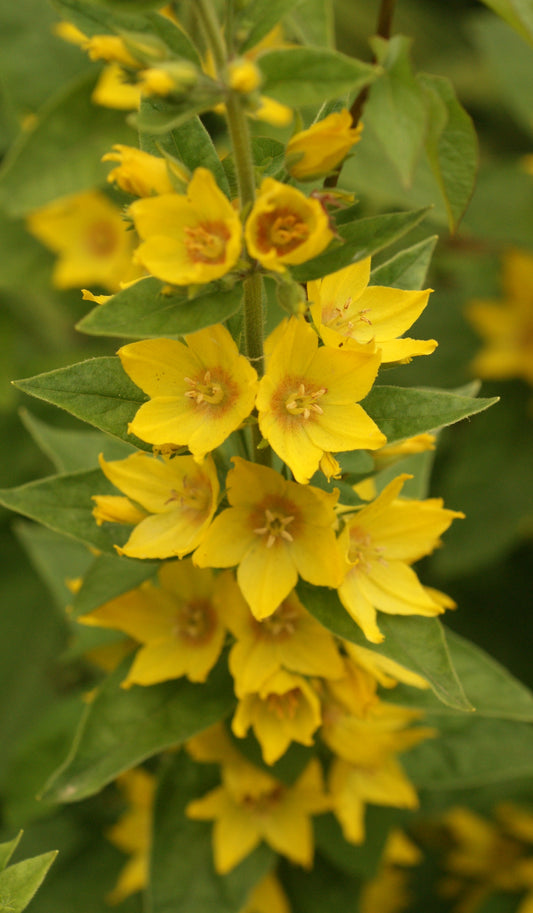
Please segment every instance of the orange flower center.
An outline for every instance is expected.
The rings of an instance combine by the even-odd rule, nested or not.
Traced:
[[[192,262],[197,263],[219,264],[225,262],[226,244],[230,236],[230,229],[222,222],[203,222],[193,227],[187,226],[184,231],[185,236],[184,245]]]
[[[266,508],[264,512],[264,525],[254,529],[255,533],[261,536],[266,536],[266,547],[270,548],[281,539],[289,542],[293,542],[293,536],[287,529],[294,520],[294,515],[285,515],[280,512],[271,510]]]
[[[187,476],[183,477],[181,490],[171,489],[169,498],[165,502],[165,506],[174,504],[184,511],[189,511],[193,513],[204,514],[208,512],[211,502],[211,488],[207,481],[203,484],[201,479],[190,480]]]
[[[257,244],[260,249],[266,251],[274,248],[279,256],[289,253],[306,241],[310,233],[310,227],[299,214],[286,208],[279,208],[263,214],[258,217],[257,232]]]
[[[110,256],[117,249],[118,236],[116,227],[111,221],[101,220],[90,225],[85,240],[87,249],[92,256],[100,258],[105,258]]]
[[[301,415],[305,421],[313,414],[323,414],[323,409],[319,406],[317,401],[327,392],[326,388],[321,388],[317,389],[307,383],[307,387],[303,382],[298,385],[297,390],[290,393],[285,400],[285,409],[292,415]]]
[[[262,792],[257,795],[247,793],[242,797],[241,802],[243,806],[253,813],[261,815],[270,813],[273,808],[278,805],[284,794],[284,789],[282,785],[277,785],[270,790]]]
[[[216,616],[210,603],[205,600],[194,600],[180,606],[176,615],[173,632],[175,637],[196,645],[202,644],[210,640],[216,625]]]
[[[194,400],[199,404],[206,402],[212,404],[218,404],[223,400],[225,393],[221,384],[212,380],[211,372],[209,370],[205,372],[202,380],[194,380],[185,376],[185,381],[193,388],[186,392],[185,396]]]
[[[193,401],[198,407],[218,415],[230,408],[238,398],[239,390],[237,385],[230,375],[220,367],[216,367],[201,374],[194,378],[186,377],[184,379],[191,389],[186,391],[184,395]],[[209,407],[218,407],[212,409]]]
[[[301,699],[301,692],[299,688],[295,688],[283,694],[272,693],[268,695],[267,700],[268,710],[280,719],[294,719]]]
[[[380,546],[373,545],[371,537],[365,530],[356,526],[350,529],[350,542],[348,554],[348,560],[353,567],[361,570],[366,573],[370,572],[372,561],[377,561],[381,564],[387,565],[387,563],[383,556],[384,548]]]

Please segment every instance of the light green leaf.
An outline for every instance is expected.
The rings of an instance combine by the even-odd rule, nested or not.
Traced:
[[[530,0],[482,0],[482,2],[496,13],[517,31],[529,44],[533,46],[533,5]]]
[[[107,356],[93,359],[13,383],[24,392],[64,409],[81,420],[89,423],[103,431],[140,448],[152,451],[151,447],[127,432],[127,426],[147,396],[132,382],[124,371],[118,357]]]
[[[429,107],[429,126],[425,146],[427,156],[431,169],[440,189],[446,208],[450,230],[455,231],[464,213],[472,195],[478,166],[478,147],[476,134],[470,117],[458,101],[452,83],[444,77],[426,74],[418,74],[417,79],[425,92]]]
[[[291,274],[296,281],[303,282],[320,278],[367,257],[377,252],[397,240],[421,222],[428,212],[428,207],[418,210],[394,213],[373,217],[364,218],[346,223],[340,219],[337,220],[337,231],[343,242],[342,246],[333,246],[324,253],[300,265],[291,268]]]
[[[388,444],[422,433],[432,431],[457,422],[464,418],[482,411],[498,402],[499,398],[472,398],[445,391],[387,386],[375,386],[361,404],[386,436]]]
[[[10,215],[21,216],[62,196],[85,190],[103,182],[104,173],[100,158],[115,143],[135,144],[135,137],[116,112],[93,104],[90,97],[97,77],[92,68],[56,95],[43,107],[31,129],[22,132],[20,138],[13,146],[0,175],[0,203]]]
[[[290,29],[297,37],[301,43],[318,47],[335,48],[335,21],[333,4],[332,0],[305,0],[305,3],[295,9],[288,18]]]
[[[52,476],[13,488],[0,490],[0,504],[11,510],[18,512],[42,524],[51,529],[107,552],[114,552],[114,544],[123,545],[127,536],[124,529],[114,524],[111,532],[108,527],[98,527],[92,513],[93,505],[92,496],[96,494],[116,494],[116,491],[99,469],[94,471]]]
[[[28,905],[44,879],[57,854],[56,850],[17,863],[0,872],[0,913],[21,913]]]
[[[271,96],[280,102],[289,106],[300,107],[311,105],[320,105],[326,100],[348,92],[355,93],[373,81],[379,73],[374,67],[335,51],[326,49],[306,47],[298,47],[287,49],[277,49],[265,52],[258,58],[257,63],[265,79],[261,90],[264,95]]]
[[[122,556],[105,554],[97,556],[84,574],[82,586],[71,601],[69,617],[76,618],[97,608],[106,602],[119,596],[128,591],[137,587],[146,580],[155,576],[160,563],[144,560],[140,561]]]
[[[399,252],[389,260],[381,264],[371,271],[370,285],[394,287],[406,290],[419,289],[423,288],[432,256],[438,237],[435,235]]]
[[[94,468],[98,463],[98,456],[102,452],[106,460],[112,460],[126,458],[135,449],[129,445],[103,434],[93,431],[77,431],[55,427],[44,422],[25,409],[21,409],[20,414],[22,422],[40,448],[49,458],[52,462],[56,471],[60,473]]]
[[[240,309],[242,298],[242,287],[239,283],[227,290],[214,283],[204,288],[197,297],[189,299],[184,295],[167,295],[161,293],[162,283],[154,278],[146,278],[114,295],[109,301],[93,309],[77,325],[77,329],[88,334],[117,336],[130,338],[167,337],[178,337],[224,321]]]
[[[465,694],[452,663],[441,624],[438,620],[413,616],[390,616],[380,612],[379,625],[386,639],[378,646],[372,645],[373,650],[396,661],[427,679],[436,696],[445,704],[461,711],[469,711],[473,709]],[[300,583],[298,589],[301,602],[328,630],[342,638],[368,648],[369,644],[361,630],[341,604],[336,592],[322,587],[313,587]]]
[[[48,799],[63,802],[73,802],[94,794],[124,771],[140,763],[147,758],[167,748],[176,746],[224,717],[231,711],[235,701],[225,658],[211,673],[206,683],[194,684],[185,679],[146,687],[134,686],[126,690],[119,688],[131,660],[127,660],[104,682],[91,703],[86,706],[69,755],[62,766],[48,783],[44,794]]]
[[[177,130],[188,123],[190,119],[210,110],[224,101],[223,92],[213,80],[208,86],[194,87],[171,103],[155,104],[142,106],[138,113],[132,113],[129,118],[129,122],[141,132],[152,135],[156,138]]]
[[[82,544],[39,525],[22,520],[17,520],[14,526],[15,533],[28,554],[33,566],[49,589],[56,603],[60,613],[60,618],[66,628],[67,620],[65,614],[65,608],[72,599],[72,592],[67,585],[67,581],[82,577],[94,559],[87,547]]]
[[[369,99],[365,111],[365,122],[370,124],[390,160],[397,170],[405,187],[410,186],[425,136],[428,116],[428,106],[425,93],[413,73],[410,57],[412,40],[398,34],[388,41],[378,37],[369,40],[378,61],[385,71],[371,86]]]
[[[482,53],[493,82],[493,89],[518,120],[519,124],[526,129],[531,136],[533,132],[533,82],[531,78],[532,64],[532,54],[531,43],[527,44],[503,22],[490,15],[483,15],[473,20],[471,27],[474,38]],[[531,6],[533,22],[533,3]]]
[[[302,3],[302,0],[253,0],[239,9],[236,19],[235,30],[239,51],[242,54],[251,49],[276,26],[280,23],[281,19],[296,6]]]
[[[23,832],[21,829],[16,837],[11,840],[0,844],[0,870],[5,869],[22,836]]]
[[[213,776],[212,768],[196,763],[183,752],[174,757],[165,771],[156,796],[154,819],[150,882],[148,889],[149,910],[153,913],[198,913],[238,913],[243,907],[251,890],[273,866],[275,859],[274,852],[263,844],[226,875],[219,875],[214,871],[211,832],[213,823],[188,819],[185,814],[185,807],[190,800],[201,797],[217,784],[218,778]]]

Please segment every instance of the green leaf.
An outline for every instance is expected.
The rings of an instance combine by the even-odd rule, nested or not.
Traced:
[[[335,51],[319,48],[298,47],[287,49],[277,49],[265,52],[258,58],[257,63],[264,77],[264,81],[261,90],[264,95],[273,97],[280,102],[286,105],[299,108],[309,105],[320,105],[327,99],[333,98],[346,92],[356,93],[375,79],[379,72],[374,67]]]
[[[440,701],[458,710],[469,711],[473,709],[465,694],[451,661],[442,626],[437,619],[424,618],[413,616],[390,616],[380,612],[379,623],[385,638],[382,644],[370,647],[377,653],[388,657],[426,678]],[[369,644],[361,630],[342,605],[335,591],[320,587],[313,587],[300,583],[298,589],[303,604],[326,628],[339,637],[368,648]]]
[[[113,524],[112,532],[107,527],[98,527],[92,514],[93,503],[92,496],[96,494],[116,494],[116,490],[99,470],[52,476],[13,488],[0,490],[0,504],[39,522],[51,529],[107,552],[114,552],[114,543],[122,545],[127,537],[125,530]]]
[[[431,169],[440,189],[446,208],[450,230],[455,231],[467,207],[473,192],[478,164],[478,147],[476,134],[470,117],[458,101],[452,83],[444,77],[426,74],[418,74],[417,78],[426,93],[430,111],[429,126],[425,147]]]
[[[222,91],[215,82],[211,82],[205,87],[192,88],[171,103],[145,105],[137,112],[131,114],[128,121],[141,132],[153,135],[156,138],[177,130],[188,123],[190,119],[210,110],[225,100]]]
[[[333,814],[321,815],[314,820],[315,838],[317,848],[323,856],[348,874],[367,880],[375,876],[382,861],[384,847],[391,828],[401,826],[410,813],[403,810],[369,805],[365,810],[365,841],[359,846],[347,842],[344,837],[338,820]]]
[[[333,0],[305,0],[305,3],[295,9],[289,16],[289,27],[301,43],[318,47],[335,48],[335,24],[333,4]]]
[[[28,554],[32,564],[50,591],[60,612],[60,620],[66,624],[65,607],[72,599],[72,592],[67,585],[67,581],[81,577],[85,574],[93,559],[89,550],[82,544],[39,525],[22,520],[17,520],[14,526],[15,533]]]
[[[80,419],[139,448],[152,451],[151,447],[127,432],[127,426],[147,396],[132,382],[124,371],[118,357],[106,356],[93,359],[26,379],[14,382],[19,389],[37,398],[60,407]]]
[[[11,840],[0,844],[0,870],[5,869],[22,836],[23,832],[21,829],[16,837]]]
[[[425,137],[428,115],[428,106],[425,93],[415,77],[410,60],[412,39],[397,35],[387,41],[379,37],[369,40],[378,62],[384,69],[384,73],[371,86],[368,104],[365,108],[365,121],[370,123],[388,157],[398,172],[405,188],[410,185]]]
[[[69,617],[75,618],[92,611],[107,602],[138,586],[146,580],[155,576],[160,563],[144,560],[140,561],[122,556],[108,554],[97,556],[84,574],[82,586],[71,601]]]
[[[464,418],[482,411],[498,402],[499,398],[472,398],[445,391],[395,387],[383,385],[374,387],[361,404],[386,436],[389,444],[422,433],[432,431],[457,422]]]
[[[283,866],[282,870],[283,878],[283,885],[287,892],[292,913],[324,913],[324,910],[342,910],[351,913],[359,909],[358,900],[359,891],[361,886],[361,880],[340,870],[318,854],[310,871],[305,871],[299,866]]]
[[[223,876],[214,871],[211,835],[213,823],[187,819],[184,808],[191,799],[200,797],[217,785],[218,778],[214,779],[212,768],[196,763],[182,752],[169,763],[159,787],[155,801],[151,870],[148,897],[150,913],[208,913],[238,913],[244,906],[251,890],[274,865],[274,852],[264,845],[257,848],[229,873]]]
[[[527,44],[503,22],[489,15],[483,15],[473,21],[471,27],[475,40],[481,51],[494,83],[494,89],[505,105],[514,115],[521,126],[527,130],[530,136],[533,132],[533,87],[531,77],[531,46]]]
[[[285,15],[302,2],[302,0],[252,0],[248,4],[240,8],[235,21],[235,32],[238,41],[239,53],[242,54],[251,49],[277,25]]]
[[[13,146],[0,175],[0,203],[10,215],[21,216],[62,196],[85,190],[103,182],[103,169],[100,158],[115,143],[133,144],[134,136],[115,112],[92,103],[91,95],[97,77],[92,68],[51,99],[43,108],[30,129],[22,132],[20,138]]]
[[[147,758],[167,748],[176,746],[229,714],[235,702],[225,657],[211,673],[206,683],[194,684],[184,679],[146,687],[134,686],[126,690],[120,688],[131,659],[120,665],[105,681],[92,701],[85,709],[69,755],[62,766],[50,780],[44,792],[46,798],[61,802],[73,802],[94,794],[124,771],[140,763]]]
[[[28,905],[44,879],[57,854],[56,850],[17,863],[0,872],[0,912],[5,913],[21,913]]]
[[[98,456],[102,452],[106,460],[123,459],[133,452],[133,448],[127,444],[101,433],[92,431],[79,431],[57,428],[42,421],[25,409],[21,409],[20,416],[24,425],[42,451],[47,455],[54,465],[55,470],[61,473],[94,468],[98,463]]]
[[[377,252],[400,238],[422,221],[430,209],[426,208],[407,212],[391,213],[374,217],[369,217],[346,223],[337,223],[337,231],[343,242],[342,246],[332,247],[324,253],[300,265],[291,268],[291,274],[298,283],[320,278],[367,257]]]
[[[486,5],[516,30],[529,44],[533,46],[533,6],[530,0],[482,0]]]
[[[77,325],[77,329],[91,335],[107,335],[131,338],[166,337],[178,337],[224,321],[240,309],[242,298],[242,285],[236,284],[232,289],[225,289],[215,284],[205,287],[197,297],[189,299],[184,294],[166,295],[161,292],[162,284],[158,279],[146,278],[114,295],[109,301],[92,309]]]
[[[383,286],[394,287],[406,290],[421,289],[425,283],[427,273],[438,237],[435,235],[399,252],[393,257],[372,270],[370,284]]]

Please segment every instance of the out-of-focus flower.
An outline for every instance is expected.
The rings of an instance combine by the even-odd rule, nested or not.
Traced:
[[[286,151],[287,167],[292,177],[298,180],[310,180],[328,174],[343,160],[354,144],[360,140],[362,124],[352,127],[352,116],[348,110],[344,110],[330,114],[307,129],[294,134],[287,144]]]

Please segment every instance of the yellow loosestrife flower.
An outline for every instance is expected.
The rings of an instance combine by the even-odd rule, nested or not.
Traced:
[[[237,737],[244,738],[249,728],[252,728],[261,747],[264,761],[268,764],[273,764],[282,756],[293,740],[309,747],[314,743],[313,735],[321,723],[321,711],[319,698],[311,686],[304,678],[279,669],[266,681],[256,694],[247,694],[240,701],[232,721],[232,729]]]
[[[439,543],[439,538],[455,517],[464,517],[462,513],[443,508],[441,499],[429,499],[422,501],[397,499],[408,475],[401,475],[388,484],[377,498],[346,519],[346,525],[339,539],[339,543],[346,557],[346,575],[339,589],[339,596],[344,606],[372,643],[379,643],[384,639],[377,624],[377,610],[390,614],[434,616],[443,612],[443,606],[430,591],[422,586],[410,565],[435,549]]]
[[[399,337],[410,327],[426,307],[431,290],[413,291],[369,285],[371,258],[367,258],[319,280],[309,281],[307,288],[313,320],[324,342],[329,346],[347,346],[355,348],[372,345],[379,348],[384,363],[410,360],[413,356],[432,354],[438,343],[434,340],[417,340]]]
[[[238,565],[237,578],[239,586],[255,617],[261,620],[273,614],[295,586],[299,576],[313,584],[321,586],[337,586],[341,572],[338,548],[334,530],[336,525],[334,506],[338,497],[338,491],[329,494],[313,487],[306,488],[285,479],[272,469],[233,457],[234,467],[227,475],[228,500],[231,506],[216,518],[194,556],[195,564],[206,567],[229,567]]]
[[[111,63],[104,67],[91,96],[92,103],[112,109],[128,111],[138,109],[141,101],[141,87],[137,84],[130,83],[124,70],[118,63]]]
[[[362,124],[352,127],[352,116],[348,110],[344,109],[342,111],[330,114],[307,129],[296,133],[289,141],[286,148],[287,167],[292,177],[298,180],[310,180],[328,174],[340,164],[355,143],[361,139]]]
[[[136,250],[134,258],[154,276],[175,285],[205,284],[223,276],[231,270],[237,261],[241,252],[242,227],[239,216],[227,198],[218,187],[211,172],[204,168],[198,168],[194,172],[185,195],[175,194],[163,194],[156,197],[138,200],[130,206],[130,212],[143,243]]]
[[[513,249],[505,255],[503,263],[503,298],[499,301],[481,300],[472,302],[467,306],[466,315],[485,343],[484,347],[474,360],[471,366],[473,373],[482,378],[491,379],[520,377],[533,386],[533,255]]]
[[[122,460],[109,462],[100,457],[100,465],[106,477],[132,501],[142,507],[147,515],[136,525],[124,547],[116,547],[119,554],[140,558],[166,558],[175,556],[182,557],[195,549],[202,540],[216,510],[219,488],[216,469],[210,456],[199,467],[191,456],[177,456],[171,459],[157,458],[147,454],[137,453]]]
[[[296,864],[309,868],[313,862],[314,842],[310,816],[328,810],[330,801],[324,792],[321,768],[315,757],[309,763],[297,781],[291,786],[287,786],[265,772],[246,763],[223,768],[223,784],[201,798],[190,802],[186,808],[187,817],[197,820],[214,820],[213,837],[214,861],[216,872],[226,874],[248,855],[264,840],[277,852]]]
[[[102,161],[118,162],[117,167],[113,168],[107,176],[107,181],[115,184],[126,192],[139,197],[148,197],[168,193],[173,193],[175,189],[169,174],[174,173],[175,177],[184,183],[188,182],[188,175],[185,169],[178,164],[145,152],[139,149],[121,144],[115,144],[113,149],[102,157]]]
[[[142,645],[121,687],[128,687],[133,684],[148,685],[185,676],[193,682],[204,682],[220,655],[226,635],[225,617],[231,608],[221,596],[221,577],[215,578],[210,569],[197,569],[189,559],[182,562],[170,562],[163,565],[158,572],[158,587],[149,582],[110,601],[89,614],[78,618],[81,623],[124,631]]]
[[[229,86],[233,91],[244,94],[247,94],[254,91],[260,86],[262,79],[261,72],[252,60],[244,58],[239,58],[229,62],[228,67],[228,80]]]
[[[260,381],[257,402],[260,430],[275,451],[290,468],[298,482],[305,484],[318,469],[323,456],[328,453],[358,449],[377,449],[387,442],[377,426],[357,402],[367,395],[375,379],[381,361],[378,354],[333,349],[326,346],[319,347],[317,334],[303,317],[293,317],[274,330],[275,343],[270,349],[265,376]]]
[[[252,891],[245,905],[238,913],[291,913],[289,904],[281,886],[278,880],[273,873],[268,873],[255,887]]]
[[[29,231],[58,256],[53,273],[53,284],[59,289],[74,288],[94,284],[100,285],[112,292],[118,291],[121,283],[139,275],[132,265],[132,255],[135,242],[133,234],[127,230],[120,211],[105,195],[97,191],[87,191],[52,202],[29,215],[27,221]]]
[[[256,200],[245,226],[245,236],[247,248],[250,256],[256,259],[267,269],[283,273],[288,265],[300,264],[320,254],[328,245],[333,237],[327,214],[318,200],[307,197],[296,189],[270,178],[265,178],[259,188]]]
[[[226,328],[219,324],[204,329],[185,337],[185,343],[167,339],[146,340],[124,346],[118,352],[125,371],[136,384],[150,396],[150,400],[141,406],[129,426],[129,431],[144,440],[156,445],[172,444],[188,446],[196,460],[201,461],[207,452],[214,450],[237,428],[253,409],[257,385],[257,374],[245,357],[240,355],[235,342]]]
[[[106,833],[106,837],[112,844],[131,856],[121,872],[114,888],[105,898],[110,905],[118,904],[131,895],[144,889],[148,883],[149,858],[152,836],[152,813],[156,782],[154,777],[142,768],[136,768],[121,774],[117,779],[117,785],[124,794],[130,807]]]
[[[383,688],[394,688],[399,682],[424,690],[430,687],[426,679],[391,659],[375,651],[350,642],[342,642],[349,657],[361,668],[369,672]]]
[[[107,35],[95,35],[85,40],[81,46],[87,53],[90,59],[94,61],[101,60],[105,61],[109,63],[113,62],[136,69],[142,64],[131,54],[122,38],[116,35]]]

